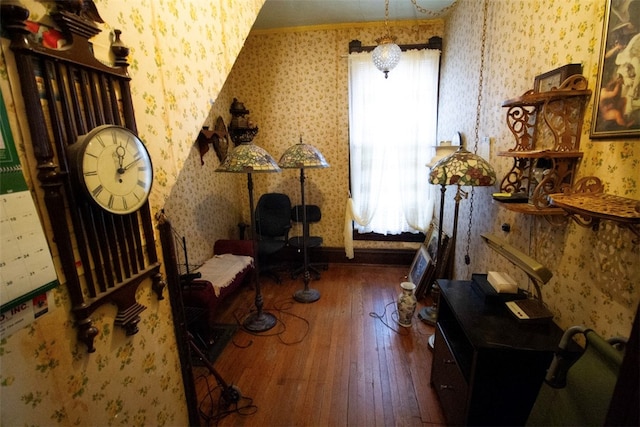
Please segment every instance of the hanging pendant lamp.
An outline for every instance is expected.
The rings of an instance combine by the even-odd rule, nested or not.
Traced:
[[[400,60],[401,54],[401,48],[395,43],[396,37],[391,35],[388,26],[389,4],[389,0],[385,0],[385,24],[386,34],[376,40],[377,46],[372,53],[374,65],[385,74],[385,80],[388,76],[389,71],[396,67]]]

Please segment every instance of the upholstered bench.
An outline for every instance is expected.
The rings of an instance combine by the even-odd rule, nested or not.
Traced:
[[[250,280],[255,273],[253,260],[254,254],[252,240],[217,240],[214,245],[214,255],[193,272],[201,277],[187,281],[183,285],[183,299],[185,307],[205,309],[208,324],[213,326],[216,310],[223,300],[234,292],[246,281]]]

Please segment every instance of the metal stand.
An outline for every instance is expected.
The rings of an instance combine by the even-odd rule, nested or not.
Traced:
[[[435,280],[431,285],[429,291],[432,297],[432,306],[423,308],[417,316],[424,322],[431,325],[436,325],[437,319],[439,288]],[[443,226],[444,206],[445,200],[446,186],[441,184],[441,200],[439,218],[437,246],[437,256],[436,261],[438,265],[437,268],[437,272],[444,273],[446,266],[439,265],[443,262],[442,240]]]
[[[303,303],[311,303],[319,300],[320,296],[319,291],[309,288],[309,283],[311,279],[309,269],[308,252],[307,243],[308,239],[307,212],[305,201],[305,187],[304,183],[305,181],[304,168],[300,168],[301,197],[301,201],[303,213],[303,262],[304,274],[303,272],[304,289],[295,292],[293,296],[296,301]]]
[[[216,381],[222,390],[221,397],[225,408],[238,403],[241,398],[241,393],[237,387],[227,384],[217,371],[215,369],[211,363],[198,347],[195,343],[192,335],[188,332],[188,339],[191,350],[201,359],[211,374],[215,377]]]
[[[251,213],[251,225],[252,239],[254,254],[254,266],[255,270],[254,279],[254,283],[256,291],[255,302],[256,312],[249,315],[243,322],[243,327],[252,332],[263,332],[272,328],[276,325],[277,321],[276,317],[269,313],[263,311],[263,299],[260,286],[258,261],[256,236],[255,217],[252,174],[248,173],[248,183],[249,201]]]
[[[449,262],[445,265],[443,269],[437,268],[442,272],[444,277],[451,279],[453,276],[453,268],[455,257],[455,248],[457,235],[457,231],[459,211],[459,204],[462,199],[467,197],[468,193],[462,190],[458,184],[456,195],[454,199],[455,203],[453,230],[452,237],[449,244],[453,246],[449,255]],[[432,306],[423,308],[419,313],[419,318],[424,322],[431,325],[435,325],[437,321],[438,311],[438,302],[440,290],[436,282],[431,285]],[[446,187],[442,184],[441,189],[441,200],[439,220],[438,249],[437,262],[440,263],[443,261],[442,241],[442,229]]]
[[[418,317],[424,322],[430,325],[435,325],[437,321],[438,307],[438,301],[440,290],[437,283],[433,283],[431,288],[432,304],[430,307],[425,307],[419,312]]]

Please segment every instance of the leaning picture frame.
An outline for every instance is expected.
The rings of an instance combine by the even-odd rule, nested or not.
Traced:
[[[431,223],[425,235],[425,240],[415,257],[418,257],[423,247],[426,252],[425,258],[430,262],[429,267],[425,272],[420,283],[414,282],[416,286],[415,294],[418,299],[424,298],[430,291],[432,286],[436,279],[443,278],[446,273],[446,268],[448,264],[449,254],[449,243],[450,237],[445,233],[441,231],[435,223]],[[440,241],[438,241],[438,233],[440,233]],[[414,258],[414,264],[417,262]],[[440,248],[437,247],[440,243]]]
[[[602,35],[599,63],[599,67],[590,133],[590,138],[640,138],[640,104],[631,101],[640,97],[640,85],[637,81],[640,77],[640,35],[634,29],[633,22],[625,22],[625,17],[629,16],[628,6],[629,2],[621,0],[607,0]]]
[[[433,271],[435,268],[435,264],[427,252],[427,247],[423,244],[421,244],[416,253],[410,268],[408,278],[416,287],[414,293],[417,299],[420,291],[426,287],[427,281],[432,275]]]

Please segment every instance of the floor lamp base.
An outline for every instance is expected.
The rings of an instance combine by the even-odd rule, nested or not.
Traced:
[[[319,300],[320,296],[319,290],[311,289],[305,289],[303,290],[299,290],[294,293],[293,297],[297,302],[306,303],[310,303]]]
[[[431,325],[435,325],[437,320],[437,308],[430,306],[431,307],[426,307],[421,310],[418,315],[419,318],[424,322]]]
[[[255,312],[248,316],[243,323],[243,327],[248,330],[252,332],[263,332],[269,330],[275,326],[277,322],[277,320],[275,316],[269,313],[264,312],[260,313]]]

